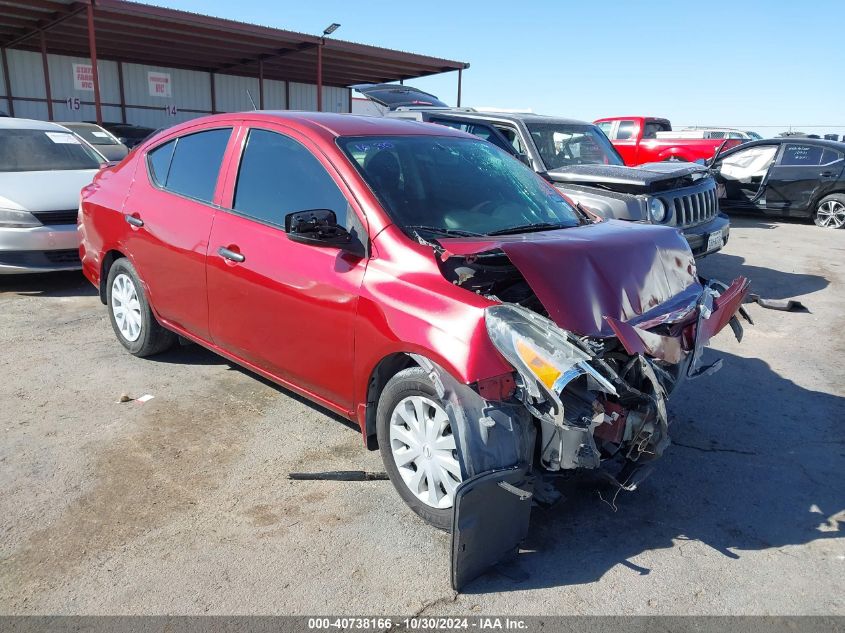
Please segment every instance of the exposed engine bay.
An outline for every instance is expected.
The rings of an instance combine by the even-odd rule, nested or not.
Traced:
[[[700,368],[700,349],[715,331],[699,322],[703,314],[712,319],[715,301],[728,289],[732,309],[729,318],[736,334],[741,337],[741,328],[734,314],[747,290],[747,281],[739,280],[730,289],[717,282],[698,284],[664,304],[660,315],[646,314],[650,318],[625,320],[604,316],[613,331],[607,336],[578,335],[561,328],[549,319],[549,311],[505,252],[497,249],[466,256],[442,256],[438,259],[445,278],[454,284],[501,304],[487,309],[487,327],[492,341],[517,370],[513,398],[521,402],[539,423],[537,460],[544,471],[598,468],[606,459],[620,463],[620,485],[637,465],[659,457],[670,443],[666,399],[683,379],[716,370],[717,366]]]

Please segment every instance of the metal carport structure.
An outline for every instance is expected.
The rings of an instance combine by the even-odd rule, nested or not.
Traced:
[[[322,110],[323,86],[348,87],[354,84],[399,81],[452,71],[458,74],[457,94],[460,105],[462,71],[470,66],[465,63],[240,22],[182,11],[120,0],[0,0],[0,51],[4,81],[2,86],[12,117],[15,100],[46,101],[48,118],[53,119],[53,105],[62,102],[51,95],[48,53],[90,59],[93,70],[93,101],[97,122],[102,122],[101,80],[97,60],[116,62],[119,85],[119,103],[111,102],[104,105],[119,106],[125,122],[127,107],[153,107],[127,104],[122,68],[125,63],[155,65],[170,68],[210,73],[210,114],[218,111],[215,101],[215,74],[258,77],[258,107],[264,107],[265,80],[316,84],[317,110]],[[13,93],[6,51],[15,49],[39,53],[42,59],[45,97],[16,97]]]

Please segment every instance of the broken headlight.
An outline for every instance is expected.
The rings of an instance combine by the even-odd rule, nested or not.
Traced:
[[[492,343],[513,366],[522,378],[523,385],[529,395],[536,399],[548,399],[556,407],[555,418],[562,417],[559,395],[570,381],[580,375],[588,375],[600,384],[602,389],[610,393],[616,393],[613,385],[590,365],[591,356],[570,339],[571,335],[558,327],[551,321],[527,309],[513,305],[502,304],[489,307],[485,310],[486,327]]]

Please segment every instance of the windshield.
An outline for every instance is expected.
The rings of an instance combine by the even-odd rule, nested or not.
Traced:
[[[118,145],[119,143],[113,136],[104,130],[95,127],[91,127],[83,125],[79,126],[71,124],[61,124],[70,129],[92,145]]]
[[[426,233],[430,236],[501,234],[570,227],[580,224],[580,216],[556,189],[516,159],[494,145],[481,140],[426,135],[353,138],[338,138],[338,144],[350,158],[395,223],[412,235]]]
[[[0,172],[42,171],[55,170],[75,170],[98,169],[101,163],[100,157],[89,147],[84,144],[71,132],[61,131],[21,129],[2,129],[0,133]]]
[[[605,135],[594,125],[570,125],[558,123],[531,122],[526,124],[547,170],[551,170],[572,165],[593,164],[620,165],[624,164],[621,158]]]

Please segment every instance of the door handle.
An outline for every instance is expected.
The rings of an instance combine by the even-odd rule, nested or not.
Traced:
[[[140,227],[144,226],[144,222],[138,217],[129,214],[125,214],[125,218],[126,222],[135,227]]]
[[[242,254],[221,246],[218,249],[218,254],[223,258],[235,262],[239,263],[245,261],[245,256]]]
[[[820,174],[820,177],[827,178],[831,177],[835,175],[835,172],[831,171],[825,171]]]

